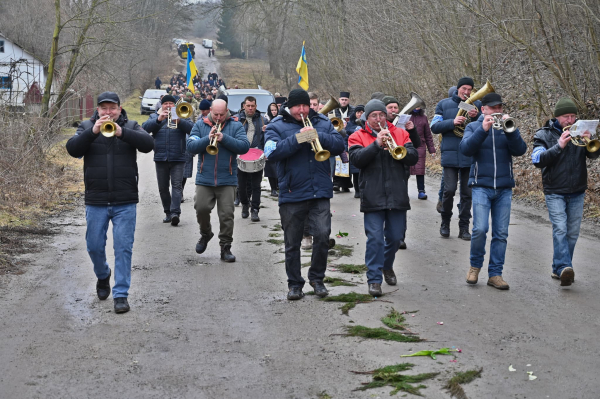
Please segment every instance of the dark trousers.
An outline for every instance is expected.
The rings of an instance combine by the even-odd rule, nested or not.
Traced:
[[[416,175],[417,185],[418,191],[421,192],[425,192],[425,180],[424,175]]]
[[[358,182],[359,177],[359,173],[351,173],[352,177],[353,185],[355,189],[355,192],[359,192],[359,180]]]
[[[247,188],[248,182],[250,182],[251,188],[251,209],[259,210],[260,206],[261,189],[262,175],[263,174],[262,170],[258,172],[251,173],[247,173],[242,171],[238,169],[238,187],[240,188],[239,193],[240,202],[244,205],[248,205],[250,201]]]
[[[444,167],[443,171],[444,185],[444,189],[442,201],[443,211],[441,214],[443,221],[449,222],[452,216],[453,202],[459,178],[460,178],[460,198],[459,229],[468,229],[471,216],[472,194],[472,189],[468,185],[470,168],[458,168]]]
[[[273,190],[278,190],[279,188],[278,183],[278,179],[273,177],[269,177],[268,180],[272,191]]]
[[[183,175],[185,162],[155,162],[158,186],[161,200],[165,214],[175,214],[180,215],[181,211],[180,207],[183,189],[182,186]],[[172,194],[170,191],[170,185],[172,188]]]
[[[301,256],[300,249],[304,231],[304,222],[307,217],[313,239],[313,245],[311,263],[308,273],[309,281],[322,281],[325,276],[327,261],[329,237],[331,230],[330,199],[322,198],[292,203],[281,204],[279,208],[282,227],[284,231],[286,272],[288,277],[288,287],[304,287],[305,281],[301,274]]]

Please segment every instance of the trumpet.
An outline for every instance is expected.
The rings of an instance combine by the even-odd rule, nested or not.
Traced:
[[[506,119],[502,119],[503,115],[502,113],[494,113],[490,115],[494,118],[493,128],[497,130],[503,130],[507,133],[513,133],[517,129],[516,125],[516,121],[511,116]]]
[[[399,160],[403,159],[407,155],[407,151],[405,147],[397,145],[394,139],[389,132],[384,139],[390,153],[394,159]],[[382,130],[386,129],[380,123],[379,125]]]
[[[571,135],[570,137],[571,143],[577,146],[586,147],[586,150],[590,152],[597,152],[600,148],[600,141],[597,139],[588,139],[582,136],[575,136]],[[577,125],[570,125],[563,128],[563,132],[568,130],[575,133],[577,129]]]
[[[110,120],[103,122],[100,127],[100,132],[103,136],[108,137],[113,137],[115,134],[117,127],[115,123],[111,120]]]
[[[330,152],[324,149],[323,149],[317,136],[316,140],[311,141],[311,145],[312,149],[315,153],[315,159],[320,162],[325,161],[330,158]],[[304,127],[310,127],[314,129],[312,124],[309,118],[305,118],[301,113],[302,122],[303,120]]]
[[[193,113],[191,105],[180,98],[175,105],[176,105],[176,115],[181,119],[189,118]],[[172,112],[169,107],[169,112],[167,120],[167,127],[171,129],[176,129],[178,126],[176,119],[174,124],[172,121]]]
[[[218,154],[218,147],[217,134],[221,132],[222,126],[220,123],[216,125],[217,129],[216,134],[212,137],[214,138],[210,139],[209,144],[206,148],[206,150],[210,155],[214,155]]]

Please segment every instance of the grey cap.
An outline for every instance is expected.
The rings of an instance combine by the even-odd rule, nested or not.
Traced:
[[[380,100],[376,99],[372,99],[366,104],[364,113],[366,118],[368,118],[370,114],[371,113],[375,111],[381,111],[387,114],[387,110],[385,104]]]

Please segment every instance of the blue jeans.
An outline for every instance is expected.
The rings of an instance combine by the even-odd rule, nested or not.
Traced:
[[[582,193],[574,196],[566,196],[558,194],[549,194],[545,196],[546,203],[553,230],[553,249],[554,247],[552,270],[559,276],[563,269],[567,267],[572,267],[572,260],[575,247],[579,234],[583,211],[585,193]]]
[[[123,204],[125,205],[101,206],[86,205],[86,220],[87,224],[86,237],[87,250],[92,261],[97,278],[103,279],[109,276],[110,271],[105,252],[109,220],[113,225],[113,245],[115,257],[114,276],[115,285],[112,290],[113,298],[127,297],[131,281],[131,262],[136,220],[136,204]]]
[[[490,248],[490,256],[488,270],[489,277],[500,276],[502,274],[505,256],[510,218],[512,197],[512,188],[496,189],[481,187],[473,187],[472,191],[473,225],[471,242],[470,259],[471,266],[477,268],[482,268],[485,254],[486,236],[489,229],[489,217],[491,212],[492,222],[492,238]]]
[[[155,163],[159,193],[165,214],[169,215],[173,214],[180,215],[181,211],[180,205],[183,194],[183,184],[182,184],[185,165],[185,162],[156,161]],[[172,195],[170,192],[170,185],[172,188]]]
[[[382,270],[392,270],[396,252],[400,242],[404,240],[405,236],[407,210],[381,210],[383,211],[364,212],[364,227],[367,238],[365,258],[365,262],[367,267],[367,278],[369,284],[382,282]]]

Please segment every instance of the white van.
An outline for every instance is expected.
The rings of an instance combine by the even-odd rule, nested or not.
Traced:
[[[205,47],[206,45],[206,43],[207,39],[203,39],[202,42],[202,46]]]
[[[208,40],[205,40],[204,47],[210,49],[212,49],[213,45],[213,42],[214,41],[206,39]]]

